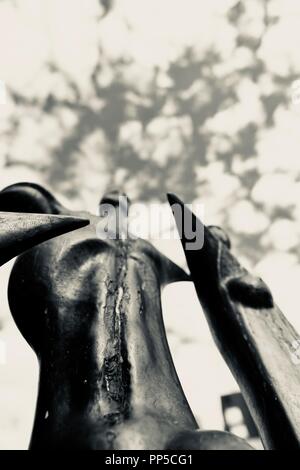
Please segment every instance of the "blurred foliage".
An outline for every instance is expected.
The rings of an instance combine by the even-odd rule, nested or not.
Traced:
[[[282,73],[270,68],[262,53],[265,38],[282,20],[273,7],[275,0],[254,1],[242,0],[232,2],[223,16],[234,39],[231,53],[224,56],[214,41],[199,52],[198,44],[185,48],[163,68],[158,65],[144,69],[129,55],[116,57],[99,41],[97,58],[87,78],[88,85],[83,90],[76,80],[53,61],[45,63],[38,79],[44,89],[38,93],[9,88],[14,107],[4,134],[7,143],[3,167],[24,166],[39,172],[50,187],[70,198],[78,198],[80,194],[87,201],[108,187],[122,187],[134,198],[145,201],[155,199],[163,201],[167,191],[177,192],[187,203],[199,198],[205,204],[209,220],[224,225],[234,238],[238,249],[252,261],[257,262],[265,250],[271,248],[272,240],[261,236],[276,218],[293,219],[290,204],[266,204],[264,190],[256,186],[266,173],[292,174],[292,183],[297,183],[299,168],[272,168],[272,162],[261,161],[261,149],[265,149],[264,140],[272,128],[278,129],[278,111],[291,113],[288,90],[292,83],[298,76],[300,70],[292,65]],[[102,13],[95,18],[100,27],[114,11],[116,2],[101,0],[99,4]],[[23,144],[29,140],[33,147],[31,155],[22,155]],[[124,27],[130,31],[131,25],[124,20]],[[240,216],[247,219],[247,223],[239,223]],[[293,244],[291,250],[298,250]],[[84,196],[85,191],[91,195]]]

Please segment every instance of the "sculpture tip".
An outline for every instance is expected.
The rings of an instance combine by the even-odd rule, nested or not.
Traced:
[[[58,215],[23,213],[0,212],[0,266],[21,253],[41,243],[74,230],[82,228],[89,224],[89,220],[79,218],[70,216]]]

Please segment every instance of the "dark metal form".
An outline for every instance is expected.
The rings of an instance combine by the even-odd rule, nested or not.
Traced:
[[[18,327],[37,354],[40,364],[40,378],[37,407],[30,448],[54,449],[138,449],[249,448],[246,442],[227,433],[197,431],[197,425],[181,387],[168,347],[162,316],[160,294],[161,287],[170,282],[189,279],[186,273],[144,240],[122,236],[122,226],[116,239],[96,237],[100,224],[109,225],[109,215],[98,217],[85,213],[78,214],[90,220],[90,225],[86,228],[52,240],[33,249],[18,258],[12,272],[9,287],[9,300],[12,313]],[[16,208],[68,215],[72,214],[40,186],[19,183],[0,193],[0,210]],[[103,198],[99,212],[108,202],[118,207],[117,194],[111,193]]]
[[[300,346],[300,337],[275,304],[269,289],[261,279],[252,275],[241,266],[231,252],[228,239],[220,229],[215,227],[205,227],[197,217],[174,195],[169,195],[169,199],[178,227],[182,228],[183,222],[179,216],[180,212],[173,209],[177,206],[181,208],[181,215],[191,220],[199,233],[204,230],[204,247],[196,251],[186,249],[188,241],[183,233],[182,242],[190,272],[216,344],[237,380],[258,428],[265,447],[269,449],[300,449],[300,361],[295,349]]]
[[[0,266],[29,249],[37,245],[50,239],[66,233],[83,227],[88,224],[87,220],[78,218],[52,215],[31,214],[3,212],[0,212]]]

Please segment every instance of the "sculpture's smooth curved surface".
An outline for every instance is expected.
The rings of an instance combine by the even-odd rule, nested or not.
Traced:
[[[21,332],[37,353],[40,364],[40,380],[36,413],[30,448],[125,449],[137,449],[190,448],[227,448],[231,446],[249,450],[247,443],[227,433],[220,433],[216,436],[196,431],[197,425],[179,382],[168,347],[162,318],[160,291],[161,285],[178,280],[189,280],[187,274],[145,241],[133,238],[99,239],[96,234],[99,224],[108,222],[105,217],[98,217],[85,213],[77,213],[90,221],[89,227],[41,245],[19,257],[13,269],[9,286],[9,299],[12,313]],[[73,215],[41,187],[28,184],[20,184],[10,187],[0,194],[0,208],[28,210]],[[117,193],[104,196],[100,209],[107,203],[117,204]]]
[[[300,337],[275,304],[268,288],[262,280],[253,276],[242,267],[231,253],[228,241],[219,228],[205,227],[193,213],[193,222],[199,233],[204,229],[204,247],[196,251],[186,251],[186,240],[183,233],[182,242],[188,264],[198,295],[217,345],[239,384],[258,428],[265,447],[273,449],[300,449],[300,361],[296,358],[294,348],[296,344],[300,345]],[[191,221],[191,212],[175,195],[169,195],[169,201],[172,208],[176,203]],[[175,220],[181,228],[183,223],[174,212]]]
[[[167,444],[166,448],[169,450],[253,450],[253,448],[243,439],[233,435],[229,432],[217,431],[201,431],[188,431],[180,432]]]

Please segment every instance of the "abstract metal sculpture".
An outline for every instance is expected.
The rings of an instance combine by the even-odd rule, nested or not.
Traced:
[[[266,449],[300,449],[300,361],[295,360],[293,346],[300,343],[300,338],[275,304],[268,288],[260,279],[251,275],[241,267],[230,251],[230,242],[222,230],[216,227],[205,227],[176,196],[169,195],[170,207],[180,206],[182,217],[189,217],[198,232],[204,231],[204,247],[196,251],[187,250],[188,241],[181,232],[182,242],[192,278],[144,240],[122,236],[122,225],[116,238],[98,238],[96,232],[99,222],[107,224],[109,215],[98,217],[85,213],[73,213],[62,206],[49,192],[37,185],[23,183],[9,187],[0,193],[0,210],[9,212],[0,212],[0,265],[28,250],[18,258],[12,272],[9,287],[9,300],[12,313],[19,329],[36,352],[40,362],[40,381],[36,414],[30,448],[66,448],[95,449],[250,449],[246,442],[228,433],[197,430],[197,425],[183,392],[172,361],[166,338],[161,312],[160,291],[166,283],[192,279],[217,345],[239,384]],[[102,199],[100,210],[108,203],[117,205],[118,195],[111,193]],[[179,228],[185,225],[173,211]]]
[[[89,226],[62,237],[56,238],[29,251],[18,258],[12,271],[9,287],[9,302],[14,319],[21,332],[37,354],[40,364],[40,380],[36,413],[30,448],[124,449],[250,449],[246,442],[228,433],[197,431],[197,425],[179,382],[167,343],[162,317],[160,294],[161,287],[170,282],[189,279],[186,273],[144,240],[129,237],[125,239],[120,232],[115,239],[100,239],[96,235],[96,228],[103,219],[86,213],[78,213],[91,221]],[[0,209],[30,211],[53,214],[73,215],[39,185],[19,184],[9,187],[0,193]],[[116,203],[116,194],[110,194],[103,199],[100,208],[107,202]]]
[[[295,360],[293,344],[300,344],[300,337],[275,304],[268,288],[262,280],[249,274],[238,262],[230,251],[230,246],[227,236],[217,227],[205,227],[196,216],[192,214],[193,223],[199,233],[204,230],[204,247],[197,251],[186,250],[186,243],[191,241],[185,238],[183,233],[182,242],[190,272],[195,285],[198,297],[202,305],[216,344],[235,377],[248,404],[251,413],[259,430],[262,441],[267,449],[300,449],[300,361]],[[191,218],[191,212],[175,195],[169,195],[169,201],[173,211],[176,205],[180,207],[182,216]],[[179,228],[185,223],[177,217],[175,210],[174,215]]]

